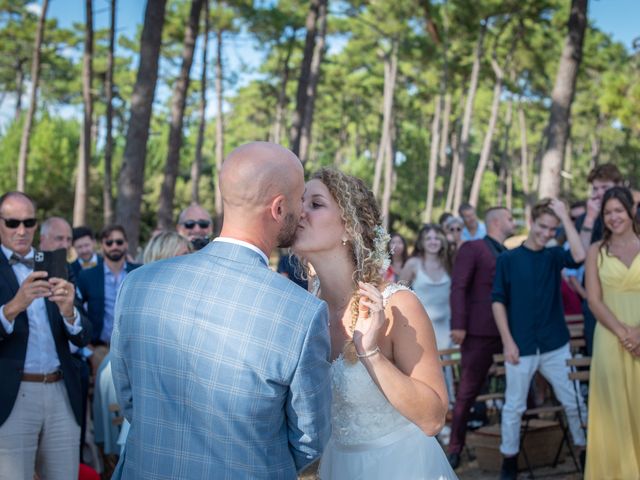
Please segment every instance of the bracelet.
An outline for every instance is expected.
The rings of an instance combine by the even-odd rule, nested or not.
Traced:
[[[359,354],[356,350],[356,357],[359,358],[367,358],[372,356],[380,352],[380,350],[379,346],[376,346],[376,348],[370,352],[367,352],[363,354]]]

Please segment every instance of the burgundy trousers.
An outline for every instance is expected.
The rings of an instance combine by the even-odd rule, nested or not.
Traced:
[[[450,441],[448,449],[449,453],[455,453],[460,454],[465,443],[466,429],[471,409],[485,382],[489,370],[493,362],[493,354],[502,353],[503,349],[500,337],[488,337],[467,335],[461,346],[461,376],[453,412]]]

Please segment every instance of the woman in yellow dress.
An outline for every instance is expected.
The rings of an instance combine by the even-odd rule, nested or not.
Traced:
[[[635,219],[636,212],[631,192],[624,187],[614,187],[607,191],[602,201],[601,214],[604,226],[603,240],[592,245],[586,259],[586,287],[588,294],[589,305],[598,321],[595,333],[590,380],[587,452],[585,479],[600,480],[610,479],[623,480],[636,480],[640,477],[640,229]]]

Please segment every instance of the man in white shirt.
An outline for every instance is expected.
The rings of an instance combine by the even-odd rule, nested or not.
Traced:
[[[0,307],[0,377],[2,381],[0,392],[0,480],[20,478],[32,479],[38,463],[38,477],[65,480],[78,477],[81,404],[80,374],[69,350],[69,341],[80,347],[87,344],[91,334],[89,322],[74,306],[75,290],[71,283],[61,278],[49,278],[46,272],[33,271],[35,252],[32,245],[37,222],[35,218],[36,206],[27,195],[19,192],[9,192],[0,197]]]
[[[481,239],[485,237],[487,233],[485,223],[478,220],[475,208],[469,204],[462,204],[458,211],[463,220],[465,226],[462,232],[462,240],[467,241]]]

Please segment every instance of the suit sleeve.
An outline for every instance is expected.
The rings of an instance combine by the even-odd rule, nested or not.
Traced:
[[[320,456],[330,436],[331,422],[330,345],[326,304],[323,303],[316,311],[304,341],[299,361],[291,382],[287,400],[286,410],[289,445],[296,467],[300,471]]]
[[[463,244],[460,249],[456,257],[452,274],[452,283],[450,299],[451,311],[451,329],[455,329],[468,330],[468,314],[467,303],[468,293],[470,289],[475,272],[476,265],[475,256],[475,250],[468,244]]]
[[[111,342],[111,357],[112,373],[118,402],[126,419],[131,423],[131,414],[133,409],[132,396],[132,390],[126,362],[128,345],[126,332],[122,329],[127,327],[121,321],[121,306],[126,296],[128,276],[121,287],[117,296],[114,315],[114,325]]]

